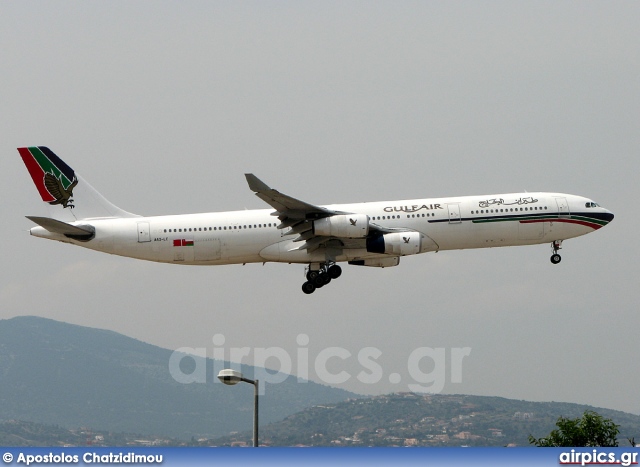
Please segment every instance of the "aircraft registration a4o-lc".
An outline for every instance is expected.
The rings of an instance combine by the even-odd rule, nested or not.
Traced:
[[[250,189],[272,208],[268,209],[145,217],[126,212],[108,201],[46,146],[17,148],[44,202],[50,205],[50,217],[26,216],[37,225],[30,230],[31,235],[76,245],[111,254],[157,262],[191,265],[218,265],[275,262],[307,264],[303,291],[309,295],[343,273],[338,263],[384,268],[398,265],[402,256],[446,250],[528,245],[550,243],[553,253],[550,261],[557,265],[562,241],[598,230],[612,221],[614,214],[587,198],[563,193],[519,193],[358,203],[320,206],[301,201],[269,187],[253,174],[245,174]]]

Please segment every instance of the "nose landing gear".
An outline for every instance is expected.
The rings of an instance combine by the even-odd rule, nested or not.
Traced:
[[[561,257],[558,253],[558,252],[561,248],[562,242],[562,240],[556,240],[558,241],[553,241],[551,245],[552,247],[553,253],[550,259],[553,264],[557,264],[561,262]]]
[[[309,269],[306,274],[307,281],[302,285],[302,289],[305,294],[311,294],[317,289],[327,285],[333,279],[337,279],[342,273],[342,268],[334,263],[324,263],[319,270],[313,270]]]

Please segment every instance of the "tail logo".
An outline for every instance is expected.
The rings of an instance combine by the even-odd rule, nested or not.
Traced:
[[[65,208],[73,208],[73,190],[79,182],[73,169],[71,168],[47,147],[41,146],[37,147],[33,147],[17,148],[42,198],[42,200],[52,205],[61,205]]]
[[[54,201],[50,201],[49,204],[53,205],[62,204],[64,208],[74,208],[73,199],[71,198],[73,195],[72,191],[78,182],[77,178],[74,176],[73,180],[67,189],[63,186],[62,180],[51,173],[46,173],[44,176],[44,184],[47,190],[55,199]]]

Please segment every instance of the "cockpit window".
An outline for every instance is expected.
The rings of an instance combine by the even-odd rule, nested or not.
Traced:
[[[585,207],[590,208],[600,207],[599,206],[597,203],[593,202],[587,202],[585,205]]]

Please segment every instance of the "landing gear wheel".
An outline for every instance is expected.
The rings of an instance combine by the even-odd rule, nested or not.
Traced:
[[[302,289],[305,294],[309,294],[313,293],[316,289],[316,287],[313,283],[309,282],[305,282],[302,286]]]
[[[327,273],[331,279],[337,279],[342,273],[342,269],[341,267],[337,265],[333,265],[328,269]]]
[[[314,279],[310,281],[316,288],[320,288],[324,286],[326,284],[325,279],[325,274],[318,274]]]
[[[334,279],[338,278],[342,273],[342,268],[333,262],[324,262],[326,263],[314,264],[314,268],[319,266],[319,269],[311,269],[312,264],[309,264],[309,267],[306,272],[307,281],[302,285],[302,289],[305,294],[311,294],[316,290],[328,284]]]
[[[562,240],[556,240],[551,243],[551,245],[553,253],[550,259],[553,264],[557,264],[561,262],[561,257],[558,253],[558,252],[562,247]]]

